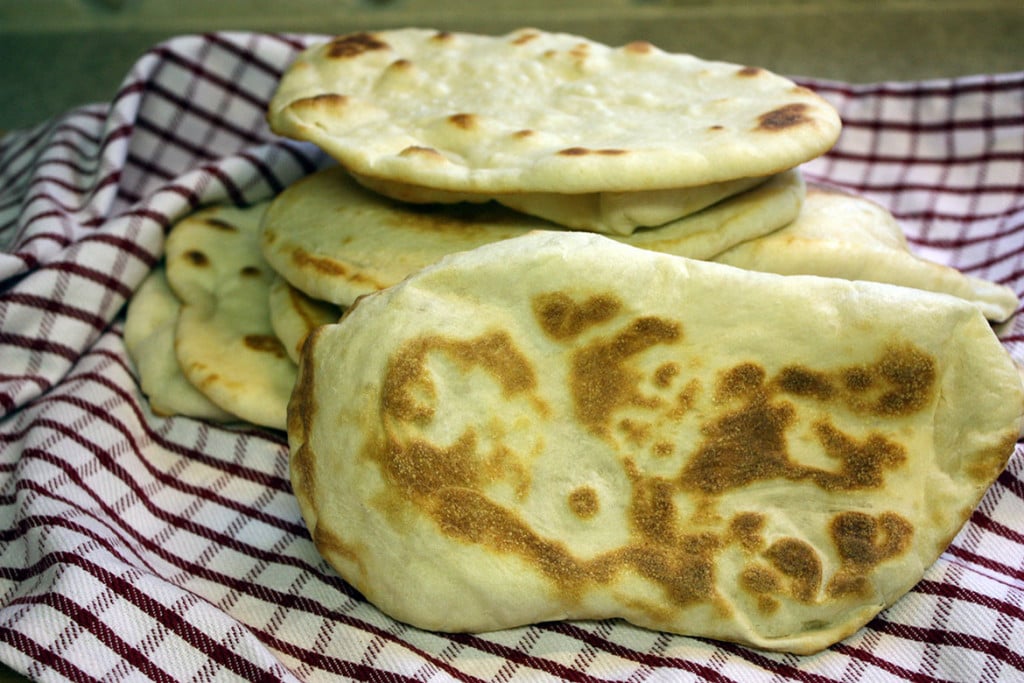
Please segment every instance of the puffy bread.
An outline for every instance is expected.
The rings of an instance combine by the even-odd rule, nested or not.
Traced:
[[[182,303],[175,332],[174,348],[180,367],[187,378],[215,404],[250,423],[284,430],[287,403],[296,377],[296,368],[279,339],[275,336],[269,314],[269,287],[275,275],[262,258],[259,246],[259,224],[268,204],[264,202],[251,207],[213,206],[188,216],[174,226],[166,240],[166,270],[170,285]]]
[[[288,420],[293,487],[317,548],[345,579],[388,615],[428,630],[483,631],[548,620],[622,617],[640,626],[810,654],[854,632],[913,586],[955,535],[1011,454],[1019,430],[1024,389],[1009,357],[976,307],[954,297],[883,284],[760,273],[635,249],[591,233],[537,233],[451,256],[387,290],[360,299],[337,324],[318,327],[306,342]]]
[[[269,291],[269,313],[272,327],[276,336],[281,342],[289,357],[297,363],[302,346],[309,332],[320,325],[335,322],[341,317],[342,310],[339,306],[311,298],[290,285],[284,278],[278,275],[272,281]]]
[[[593,231],[615,235],[630,235],[638,228],[660,226],[691,214],[763,182],[765,178],[743,178],[694,187],[628,192],[605,192],[569,194],[530,192],[495,194],[475,194],[433,189],[353,174],[354,178],[363,186],[396,200],[414,203],[481,203],[492,200],[519,211],[542,218],[566,228]]]
[[[950,294],[974,303],[990,321],[1001,322],[1011,318],[1018,306],[1018,297],[1012,289],[983,279],[967,275],[954,268],[929,261],[912,253],[899,224],[888,210],[869,199],[821,186],[810,186],[798,218],[782,229],[735,246],[715,257],[716,261],[744,268],[782,274],[806,274],[883,282]]]
[[[558,230],[557,226],[492,204],[412,205],[391,201],[358,185],[342,167],[335,166],[313,174],[288,187],[273,200],[262,225],[262,252],[268,263],[292,285],[313,298],[347,306],[359,296],[385,288],[446,255],[522,235],[534,230]],[[636,246],[697,258],[709,258],[734,245],[783,227],[798,215],[805,189],[798,169],[779,174],[763,184],[665,226],[613,238]]]
[[[127,350],[139,374],[141,387],[154,413],[164,416],[180,415],[218,422],[233,421],[237,418],[214,404],[188,381],[179,366],[174,351],[174,335],[181,304],[167,282],[163,263],[154,268],[141,284],[128,303],[124,328],[124,339]]]
[[[489,194],[527,192],[558,193],[627,192],[702,186],[740,178],[763,177],[794,167],[827,151],[837,139],[841,124],[835,109],[817,94],[769,71],[666,52],[642,41],[614,48],[578,36],[527,29],[497,37],[409,28],[341,36],[308,49],[285,71],[266,114],[275,133],[315,143],[353,172],[374,178],[448,191]]]

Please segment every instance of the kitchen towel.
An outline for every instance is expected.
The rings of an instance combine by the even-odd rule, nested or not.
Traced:
[[[90,105],[0,138],[0,661],[36,680],[85,680],[734,681],[1004,681],[1024,678],[1024,446],[1018,450],[951,546],[912,591],[854,635],[814,657],[772,654],[734,645],[643,630],[618,621],[548,623],[481,635],[425,633],[384,617],[322,562],[309,538],[288,484],[286,435],[253,427],[224,427],[150,412],[123,343],[124,304],[162,254],[164,235],[175,221],[202,206],[224,202],[244,206],[272,196],[293,181],[330,163],[315,147],[275,137],[263,117],[280,74],[301,49],[326,36],[228,32],[178,37],[154,47],[138,60],[109,103]],[[804,166],[805,177],[851,190],[883,203],[900,220],[916,253],[1024,292],[1024,72],[921,82],[856,85],[798,77],[835,104],[844,120],[844,133],[832,152]],[[1010,354],[1024,361],[1024,318],[998,330]]]

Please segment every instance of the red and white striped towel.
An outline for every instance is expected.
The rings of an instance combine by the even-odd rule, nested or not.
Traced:
[[[148,411],[122,342],[122,305],[161,255],[164,233],[174,221],[203,204],[256,202],[328,162],[315,148],[274,138],[266,127],[263,111],[283,69],[315,36],[224,33],[178,38],[157,46],[139,60],[110,104],[90,106],[0,139],[0,661],[33,678],[47,680],[441,680],[999,681],[1024,679],[1024,446],[1019,449],[961,533],[913,591],[849,639],[812,658],[769,654],[731,645],[646,631],[617,621],[545,624],[484,635],[445,635],[418,631],[383,617],[324,564],[309,540],[288,484],[286,437],[277,431],[223,428],[184,418],[161,419]],[[881,202],[896,213],[918,253],[1024,291],[1024,73],[859,86],[800,79],[837,104],[846,126],[835,151],[805,166],[807,178],[844,186]],[[1002,335],[1009,352],[1024,361],[1024,317]]]

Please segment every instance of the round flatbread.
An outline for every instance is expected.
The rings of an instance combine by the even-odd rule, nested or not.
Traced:
[[[738,179],[773,175],[821,155],[833,145],[841,128],[836,110],[817,94],[769,71],[667,52],[642,41],[614,48],[578,36],[527,29],[499,37],[411,28],[342,36],[308,49],[287,69],[270,104],[267,117],[274,132],[316,144],[355,173],[388,181],[443,190],[483,194],[531,192],[556,193],[629,192],[700,186]]]
[[[272,328],[291,359],[297,364],[303,343],[310,332],[320,325],[337,322],[344,310],[337,305],[311,298],[292,286],[282,277],[277,275],[271,284],[269,292],[269,312]]]
[[[799,653],[813,653],[852,633],[913,586],[953,538],[1012,453],[1020,425],[1024,388],[1009,356],[975,306],[953,297],[884,284],[760,273],[635,249],[596,234],[540,232],[449,257],[387,290],[363,298],[336,324],[316,328],[305,345],[288,421],[293,487],[312,537],[323,556],[370,601],[397,619],[431,630],[483,631],[548,620],[620,617],[646,627]]]
[[[389,200],[358,185],[343,168],[336,166],[311,175],[283,190],[268,209],[262,231],[262,248],[264,257],[288,282],[311,297],[348,307],[358,296],[382,289],[449,254],[514,237],[536,230],[560,230],[557,226],[492,204],[410,205]],[[709,258],[736,244],[780,228],[798,215],[805,190],[798,169],[777,175],[765,183],[670,224],[614,238],[639,247],[698,258]]]
[[[751,188],[767,180],[761,177],[743,178],[695,187],[626,192],[605,192],[572,194],[532,192],[479,194],[439,190],[355,174],[354,178],[363,186],[391,198],[410,203],[481,203],[492,200],[521,212],[548,220],[562,227],[618,235],[629,235],[639,228],[660,226],[692,214],[717,202]]]
[[[249,422],[278,429],[284,429],[286,408],[296,375],[296,369],[279,339],[275,336],[269,314],[269,287],[275,276],[259,252],[259,225],[268,205],[264,202],[247,208],[224,206],[209,207],[187,217],[174,226],[166,240],[166,271],[170,285],[182,303],[175,332],[174,347],[179,364],[186,377],[215,404]]]
[[[950,294],[974,303],[991,322],[1004,322],[1014,315],[1019,304],[1017,294],[1008,287],[965,274],[954,268],[929,261],[912,253],[900,225],[887,209],[863,197],[820,186],[811,186],[798,218],[782,229],[737,245],[714,257],[715,261],[739,267],[788,275],[803,274],[883,282]]]
[[[133,295],[127,306],[124,334],[126,348],[139,374],[141,387],[154,413],[164,416],[182,415],[217,422],[233,421],[238,419],[212,402],[189,382],[181,370],[174,351],[174,333],[181,304],[167,282],[162,262],[152,270]]]

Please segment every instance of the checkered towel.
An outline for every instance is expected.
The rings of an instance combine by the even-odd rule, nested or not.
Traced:
[[[0,140],[0,661],[32,678],[55,680],[482,680],[865,681],[908,680],[1003,681],[1024,679],[1024,447],[1019,450],[953,543],[911,592],[847,640],[812,658],[769,654],[737,646],[643,630],[618,621],[550,623],[482,635],[451,635],[418,631],[381,615],[321,561],[306,532],[288,483],[286,438],[276,431],[219,427],[184,418],[163,419],[150,413],[122,341],[123,305],[161,255],[165,233],[173,222],[204,204],[260,201],[327,162],[315,148],[271,136],[264,121],[265,106],[283,69],[315,36],[224,33],[178,38],[157,46],[138,61],[109,105],[86,106]],[[918,253],[1024,292],[1024,73],[862,86],[800,79],[835,103],[846,125],[835,151],[807,165],[804,175],[863,193],[893,210]],[[999,332],[1012,355],[1024,360],[1024,321]]]

